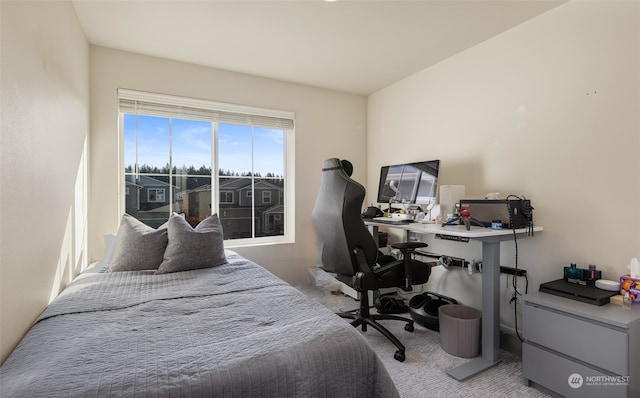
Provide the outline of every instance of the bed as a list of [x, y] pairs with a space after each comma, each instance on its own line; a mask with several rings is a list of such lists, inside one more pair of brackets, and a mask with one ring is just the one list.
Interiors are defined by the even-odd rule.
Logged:
[[356, 329], [327, 309], [256, 264], [229, 250], [224, 250], [225, 263], [212, 267], [160, 274], [153, 270], [114, 272], [83, 272], [43, 312], [18, 346], [0, 368], [0, 395], [8, 397], [94, 397], [113, 396], [134, 397], [398, 397], [397, 390], [380, 360]]

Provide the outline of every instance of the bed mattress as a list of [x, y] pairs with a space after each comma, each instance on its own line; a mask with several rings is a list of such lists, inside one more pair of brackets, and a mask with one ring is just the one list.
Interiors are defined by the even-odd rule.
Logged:
[[356, 329], [324, 307], [298, 291], [260, 266], [231, 251], [226, 251], [228, 263], [212, 268], [158, 275], [151, 271], [103, 273], [85, 273], [78, 277], [45, 310], [23, 340], [0, 368], [0, 395], [4, 397], [85, 397], [89, 396], [152, 397], [397, 397], [398, 393], [381, 361]]

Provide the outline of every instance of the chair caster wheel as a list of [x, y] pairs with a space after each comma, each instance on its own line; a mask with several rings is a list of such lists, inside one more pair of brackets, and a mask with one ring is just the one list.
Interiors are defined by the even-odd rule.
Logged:
[[405, 326], [405, 330], [409, 332], [413, 332], [414, 331], [414, 327], [413, 323], [407, 323]]
[[394, 359], [395, 359], [400, 362], [404, 362], [406, 357], [404, 351], [398, 351], [400, 350], [396, 351], [394, 355]]

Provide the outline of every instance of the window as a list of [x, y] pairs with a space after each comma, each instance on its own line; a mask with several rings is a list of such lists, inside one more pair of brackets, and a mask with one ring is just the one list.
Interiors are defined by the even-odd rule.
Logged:
[[[289, 242], [293, 240], [293, 113], [147, 93], [120, 89], [119, 98], [123, 147], [120, 158], [123, 166], [123, 192], [128, 191], [128, 184], [148, 193], [135, 200], [120, 198], [124, 211], [133, 215], [150, 226], [157, 227], [166, 221], [172, 212], [180, 212], [193, 226], [214, 212], [220, 215], [226, 240], [233, 246], [258, 243]], [[263, 195], [252, 195], [257, 188]], [[253, 196], [258, 196], [262, 201], [256, 201]], [[245, 198], [239, 195], [244, 191]]]
[[265, 191], [263, 192], [262, 193], [262, 203], [266, 204], [271, 203], [271, 192], [269, 191]]
[[148, 202], [165, 202], [165, 189], [163, 188], [148, 188], [147, 192]]
[[221, 191], [220, 194], [220, 203], [225, 204], [233, 203], [234, 201], [234, 196], [233, 192], [225, 191]]

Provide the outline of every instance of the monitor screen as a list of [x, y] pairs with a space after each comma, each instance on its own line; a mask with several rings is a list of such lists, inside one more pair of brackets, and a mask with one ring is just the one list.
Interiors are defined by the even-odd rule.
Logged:
[[384, 166], [381, 169], [377, 203], [397, 203], [424, 204], [435, 203], [439, 168], [439, 160]]

